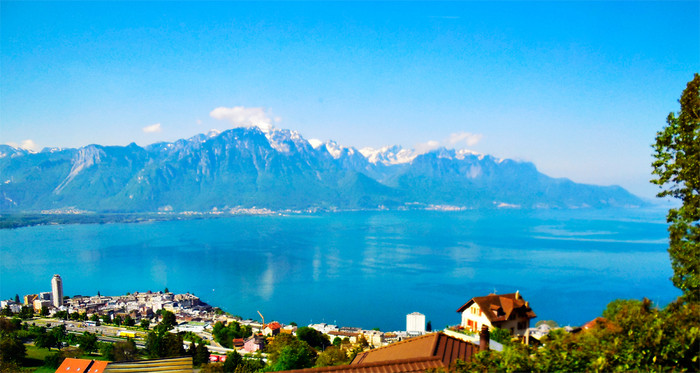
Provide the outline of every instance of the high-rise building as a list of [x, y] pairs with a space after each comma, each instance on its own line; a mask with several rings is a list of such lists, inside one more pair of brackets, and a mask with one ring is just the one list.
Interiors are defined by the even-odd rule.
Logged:
[[410, 313], [406, 317], [406, 331], [410, 333], [413, 332], [421, 333], [425, 333], [426, 330], [425, 315], [417, 312]]
[[63, 305], [63, 291], [62, 280], [59, 274], [55, 274], [53, 277], [51, 282], [52, 284], [53, 306], [58, 308]]

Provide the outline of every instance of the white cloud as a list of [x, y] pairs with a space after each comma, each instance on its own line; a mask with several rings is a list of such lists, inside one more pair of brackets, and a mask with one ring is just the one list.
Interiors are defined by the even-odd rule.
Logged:
[[11, 146], [13, 147], [31, 151], [33, 152], [37, 152], [41, 150], [41, 147], [32, 140], [31, 139], [28, 139], [24, 140], [19, 144], [13, 142], [9, 142], [5, 144]]
[[463, 142], [468, 146], [473, 146], [477, 144], [481, 140], [483, 136], [482, 134], [474, 134], [467, 132], [460, 132], [451, 134], [446, 141], [448, 145], [454, 146], [459, 144]]
[[160, 132], [162, 131], [161, 124], [159, 123], [155, 123], [155, 124], [141, 128], [144, 133], [155, 133]]
[[415, 150], [416, 154], [422, 154], [438, 148], [441, 146], [440, 142], [433, 140], [426, 141], [428, 142], [418, 144], [415, 146]]
[[441, 141], [431, 140], [424, 143], [420, 143], [415, 146], [415, 150], [416, 154], [421, 154], [443, 147], [451, 149], [457, 148], [458, 149], [464, 146], [470, 147], [475, 145], [482, 139], [483, 135], [481, 134], [475, 134], [466, 132], [451, 133], [447, 138]]
[[230, 108], [224, 107], [220, 107], [216, 108], [210, 112], [210, 116], [215, 119], [229, 121], [234, 127], [258, 127], [264, 130], [269, 130], [273, 128], [273, 121], [278, 123], [281, 119], [277, 117], [272, 120], [264, 108], [260, 107], [255, 107], [247, 108], [243, 106], [235, 106]]
[[23, 141], [22, 142], [20, 146], [20, 147], [27, 150], [37, 151], [41, 150], [41, 147], [32, 140], [30, 139], [28, 139]]

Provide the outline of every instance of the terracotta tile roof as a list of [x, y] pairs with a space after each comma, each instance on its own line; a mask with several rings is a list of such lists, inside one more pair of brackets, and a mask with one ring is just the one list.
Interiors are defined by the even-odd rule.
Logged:
[[266, 325], [266, 327], [270, 328], [271, 330], [280, 329], [282, 327], [281, 324], [275, 321], [272, 322]]
[[430, 358], [421, 358], [385, 361], [383, 362], [367, 363], [356, 365], [347, 365], [305, 369], [286, 371], [297, 373], [325, 373], [323, 372], [354, 373], [423, 373], [430, 369], [444, 367], [440, 359], [435, 356]]
[[468, 342], [440, 333], [433, 333], [422, 336], [408, 339], [380, 348], [363, 352], [357, 355], [350, 364], [356, 364], [403, 359], [420, 358], [437, 357], [447, 366], [454, 362], [456, 359], [469, 360], [472, 354], [478, 352], [478, 348], [474, 345]]
[[481, 297], [474, 297], [458, 309], [457, 312], [460, 313], [470, 307], [474, 303], [476, 303], [490, 322], [492, 323], [515, 319], [520, 317], [535, 318], [536, 315], [529, 306], [529, 303], [525, 301], [519, 293], [512, 293], [500, 295], [492, 294]]
[[420, 337], [412, 338], [386, 346], [360, 353], [355, 358], [350, 365], [306, 369], [291, 371], [297, 373], [348, 372], [359, 373], [405, 373], [424, 372], [429, 369], [443, 367], [448, 367], [458, 359], [469, 361], [472, 355], [478, 352], [478, 347], [473, 344], [447, 335], [443, 333], [432, 333]]

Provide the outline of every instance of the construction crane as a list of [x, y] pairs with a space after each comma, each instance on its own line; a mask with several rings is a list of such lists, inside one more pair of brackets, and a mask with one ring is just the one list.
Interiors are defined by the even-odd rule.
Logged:
[[265, 326], [265, 321], [264, 317], [258, 309], [257, 313], [261, 316], [262, 320], [262, 323], [261, 332], [264, 330]]

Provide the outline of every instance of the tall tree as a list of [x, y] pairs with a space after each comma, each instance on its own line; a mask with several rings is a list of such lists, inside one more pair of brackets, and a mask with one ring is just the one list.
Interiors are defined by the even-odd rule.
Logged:
[[657, 133], [656, 142], [653, 146], [655, 159], [653, 174], [658, 177], [650, 181], [664, 189], [656, 196], [661, 197], [670, 196], [681, 200], [682, 207], [670, 209], [667, 218], [669, 225], [670, 241], [669, 252], [674, 273], [672, 279], [674, 285], [683, 291], [683, 299], [690, 301], [700, 301], [700, 131], [700, 76], [696, 73], [683, 92], [680, 101], [680, 113], [670, 113], [667, 118], [667, 126]]

